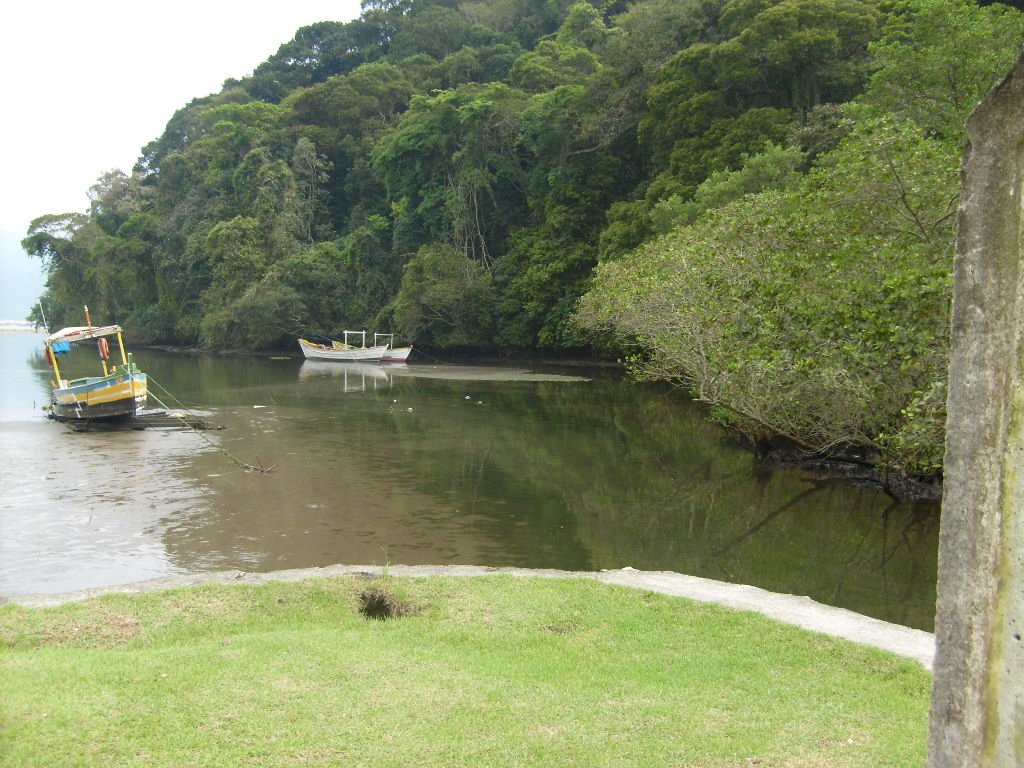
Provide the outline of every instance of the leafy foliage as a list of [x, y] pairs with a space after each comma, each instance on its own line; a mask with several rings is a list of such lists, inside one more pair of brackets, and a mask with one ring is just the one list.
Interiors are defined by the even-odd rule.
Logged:
[[491, 280], [483, 266], [451, 246], [433, 245], [424, 247], [406, 264], [400, 291], [395, 302], [394, 311], [399, 330], [408, 336], [425, 339], [429, 343], [450, 347], [483, 346], [490, 342], [488, 331], [492, 324], [490, 308], [493, 302]]
[[967, 118], [985, 92], [1010, 69], [1024, 39], [1024, 13], [996, 3], [985, 8], [970, 0], [901, 0], [886, 25], [884, 36], [871, 45], [871, 51], [879, 64], [862, 101], [867, 108], [898, 114], [912, 120], [930, 135], [960, 143]]

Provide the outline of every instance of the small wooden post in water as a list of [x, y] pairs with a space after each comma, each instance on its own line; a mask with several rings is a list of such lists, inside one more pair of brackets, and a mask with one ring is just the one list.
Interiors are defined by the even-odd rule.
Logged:
[[969, 145], [964, 160], [955, 271], [944, 490], [940, 540], [935, 662], [928, 746], [928, 768], [1018, 768], [1024, 764], [1024, 476], [1024, 287], [1022, 189], [1024, 182], [1024, 59], [1022, 55], [1009, 75], [991, 91], [967, 122]]

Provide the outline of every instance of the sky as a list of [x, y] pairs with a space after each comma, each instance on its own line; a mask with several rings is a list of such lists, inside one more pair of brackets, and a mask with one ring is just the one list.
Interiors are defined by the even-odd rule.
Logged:
[[25, 272], [43, 287], [36, 262], [8, 244], [20, 241], [33, 218], [46, 214], [88, 210], [87, 190], [108, 170], [130, 171], [145, 144], [159, 137], [175, 111], [193, 99], [218, 92], [225, 79], [246, 77], [302, 27], [321, 20], [348, 21], [359, 16], [359, 0], [281, 0], [260, 4], [230, 0], [178, 0], [172, 3], [150, 3], [137, 0], [37, 0], [21, 2], [14, 1], [0, 10], [0, 162], [0, 278], [7, 286], [0, 294], [0, 319], [20, 319], [36, 297], [12, 298], [11, 281]]

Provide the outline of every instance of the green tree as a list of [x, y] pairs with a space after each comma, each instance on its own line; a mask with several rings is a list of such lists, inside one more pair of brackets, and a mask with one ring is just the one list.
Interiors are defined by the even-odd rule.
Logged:
[[522, 48], [528, 50], [533, 48], [542, 37], [554, 33], [562, 23], [569, 8], [576, 0], [467, 0], [459, 5], [466, 17], [477, 23], [482, 24], [514, 37]]
[[374, 166], [384, 179], [391, 200], [408, 200], [408, 212], [433, 241], [449, 242], [488, 269], [510, 227], [521, 217], [524, 206], [521, 169], [515, 149], [520, 113], [525, 102], [522, 93], [501, 84], [481, 85], [472, 84], [428, 98], [416, 96], [394, 130], [383, 136], [373, 155]]
[[764, 151], [756, 155], [745, 157], [741, 168], [734, 171], [718, 171], [707, 178], [697, 189], [691, 200], [684, 200], [680, 195], [675, 194], [655, 204], [651, 214], [653, 229], [660, 234], [665, 234], [677, 227], [693, 223], [703, 212], [719, 208], [744, 196], [770, 189], [791, 189], [798, 185], [800, 180], [799, 169], [806, 155], [797, 148], [769, 144]]
[[331, 77], [345, 74], [380, 57], [381, 52], [373, 43], [372, 26], [360, 19], [347, 23], [324, 21], [300, 28], [291, 40], [280, 47], [277, 52], [256, 68], [252, 75], [239, 81], [229, 80], [225, 86], [242, 88], [254, 98], [271, 103], [279, 103], [293, 91], [327, 81]]
[[83, 288], [88, 296], [88, 280], [90, 275], [88, 251], [83, 238], [76, 237], [88, 227], [88, 219], [85, 215], [76, 213], [43, 215], [33, 220], [21, 245], [27, 255], [39, 258], [46, 272], [46, 292], [43, 298], [47, 319], [53, 328], [68, 325], [80, 324]]
[[586, 48], [553, 40], [543, 40], [534, 50], [522, 54], [514, 63], [510, 72], [510, 79], [513, 85], [529, 93], [541, 93], [562, 85], [573, 84], [596, 72], [600, 66], [598, 58]]
[[448, 347], [467, 347], [488, 346], [491, 342], [493, 296], [491, 278], [480, 262], [470, 258], [461, 250], [445, 245], [424, 245], [405, 266], [400, 289], [393, 306], [393, 315], [399, 332], [406, 338], [414, 338], [424, 344]]
[[769, 0], [764, 1], [723, 4], [717, 27], [729, 37], [719, 42], [700, 41], [681, 52], [663, 66], [650, 90], [648, 101], [649, 114], [642, 120], [641, 135], [658, 158], [665, 160], [678, 141], [700, 137], [717, 122], [734, 118], [752, 108], [790, 109], [803, 112], [821, 103], [845, 101], [858, 93], [869, 74], [868, 44], [878, 36], [881, 19], [876, 0]]
[[418, 4], [405, 16], [400, 27], [391, 41], [389, 53], [392, 60], [397, 61], [419, 55], [426, 55], [438, 61], [463, 48], [500, 42], [507, 36], [497, 34], [495, 30], [472, 22], [468, 17], [455, 8], [434, 4]]
[[941, 472], [941, 440], [935, 442], [933, 398], [946, 366], [953, 225], [958, 158], [945, 144], [922, 136], [913, 125], [891, 119], [859, 125], [794, 192], [774, 191], [745, 196], [621, 258], [598, 266], [593, 289], [583, 298], [577, 318], [586, 328], [610, 330], [641, 350], [632, 366], [640, 377], [679, 380], [716, 409], [719, 417], [761, 445], [780, 434], [811, 452], [830, 453], [870, 452], [902, 472], [927, 476]]
[[509, 252], [496, 267], [495, 284], [500, 297], [496, 302], [498, 317], [498, 337], [503, 345], [510, 348], [540, 348], [555, 349], [582, 346], [586, 340], [570, 322], [570, 318], [587, 283], [595, 260], [594, 247], [576, 240], [567, 232], [546, 226], [539, 229], [519, 229], [514, 234]]
[[512, 65], [523, 52], [516, 43], [495, 43], [495, 44], [476, 46], [465, 46], [445, 57], [435, 68], [440, 89], [452, 89], [470, 82], [493, 82], [506, 81]]
[[335, 242], [319, 243], [280, 262], [276, 272], [281, 282], [302, 298], [303, 311], [281, 324], [283, 328], [291, 330], [293, 335], [310, 335], [331, 338], [345, 328], [362, 327], [367, 324], [367, 300], [359, 285], [360, 271], [358, 263]]
[[323, 210], [325, 203], [324, 184], [329, 179], [330, 163], [325, 157], [317, 153], [315, 145], [303, 136], [296, 144], [292, 157], [291, 167], [299, 189], [300, 201], [297, 205], [301, 237], [311, 244], [314, 240], [314, 224], [319, 213]]
[[740, 83], [753, 73], [753, 80], [744, 82], [752, 96], [759, 89], [766, 87], [785, 97], [789, 107], [803, 111], [822, 103], [846, 101], [858, 93], [868, 72], [867, 45], [878, 36], [881, 19], [876, 0], [783, 0], [759, 12], [734, 40], [743, 51]]
[[1012, 65], [1024, 39], [1024, 14], [999, 3], [982, 7], [970, 0], [900, 0], [886, 26], [884, 36], [870, 46], [877, 63], [877, 68], [861, 103], [875, 111], [890, 112], [912, 120], [932, 135], [961, 144], [967, 117], [983, 96]]

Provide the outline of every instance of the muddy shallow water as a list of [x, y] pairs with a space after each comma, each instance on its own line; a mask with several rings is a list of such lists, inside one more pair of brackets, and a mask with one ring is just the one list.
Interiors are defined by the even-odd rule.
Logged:
[[[0, 343], [14, 370], [0, 389], [0, 483], [0, 595], [67, 591], [170, 575], [235, 568], [256, 572], [334, 564], [453, 564], [582, 570], [626, 567], [674, 571], [802, 595], [898, 623], [930, 630], [933, 616], [937, 541], [937, 504], [894, 502], [881, 492], [793, 469], [767, 468], [730, 443], [694, 406], [664, 387], [637, 385], [610, 373], [575, 369], [445, 365], [433, 362], [394, 367], [303, 362], [300, 357], [192, 356], [140, 349], [135, 356], [152, 377], [151, 390], [172, 408], [180, 402], [200, 408], [225, 429], [200, 433], [170, 429], [75, 433], [42, 417], [48, 374], [35, 337], [7, 333]], [[248, 472], [234, 460], [276, 469], [269, 473]]]

